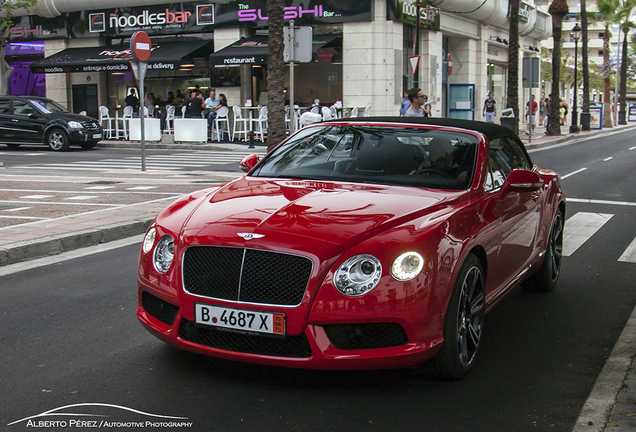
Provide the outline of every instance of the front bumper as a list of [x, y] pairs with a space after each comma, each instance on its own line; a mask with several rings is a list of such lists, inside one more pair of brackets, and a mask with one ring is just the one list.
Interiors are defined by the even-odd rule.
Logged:
[[71, 143], [96, 142], [103, 139], [103, 131], [100, 127], [99, 129], [69, 129], [68, 132], [69, 138]]
[[316, 369], [377, 369], [413, 367], [434, 357], [441, 345], [441, 339], [435, 339], [424, 342], [409, 340], [408, 330], [395, 323], [382, 323], [312, 324], [307, 324], [300, 334], [277, 337], [231, 332], [196, 324], [185, 317], [179, 307], [163, 300], [140, 288], [140, 304], [136, 313], [143, 326], [159, 339], [179, 348], [198, 353], [231, 360], [289, 367]]

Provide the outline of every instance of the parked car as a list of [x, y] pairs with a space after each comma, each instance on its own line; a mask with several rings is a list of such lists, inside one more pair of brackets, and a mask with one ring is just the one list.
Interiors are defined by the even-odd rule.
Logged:
[[89, 117], [69, 112], [66, 108], [51, 100], [45, 98], [32, 96], [1, 96], [0, 101], [0, 141], [13, 149], [21, 145], [46, 144], [54, 151], [67, 151], [70, 145], [78, 145], [85, 149], [93, 148], [103, 137], [103, 130], [98, 121]]
[[485, 314], [519, 283], [538, 290], [553, 290], [561, 269], [565, 200], [558, 173], [534, 165], [519, 139], [507, 128], [487, 123], [446, 119], [366, 118], [317, 123], [296, 132], [261, 160], [256, 155], [248, 156], [240, 163], [249, 174], [227, 184], [211, 187], [180, 198], [157, 216], [144, 238], [138, 269], [138, 319], [153, 335], [181, 349], [228, 359], [289, 367], [334, 369], [415, 367], [420, 365], [440, 378], [457, 379], [466, 375], [474, 365], [483, 338]]

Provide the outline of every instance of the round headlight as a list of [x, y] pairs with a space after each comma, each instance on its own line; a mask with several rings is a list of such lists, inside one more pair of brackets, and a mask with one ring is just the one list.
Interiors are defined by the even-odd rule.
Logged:
[[161, 238], [155, 247], [155, 251], [153, 257], [154, 266], [157, 272], [161, 274], [166, 273], [169, 269], [173, 261], [174, 257], [174, 239], [168, 235]]
[[155, 241], [156, 234], [156, 230], [153, 226], [146, 234], [142, 245], [142, 249], [144, 253], [149, 253], [154, 245]]
[[407, 281], [416, 277], [422, 270], [424, 263], [423, 257], [418, 252], [407, 252], [398, 256], [393, 262], [391, 268], [391, 273], [394, 278], [399, 281]]
[[334, 284], [337, 290], [343, 294], [350, 296], [358, 296], [366, 293], [372, 289], [378, 284], [382, 272], [382, 268], [379, 260], [371, 255], [364, 254], [357, 255], [348, 259], [339, 266], [334, 275]]

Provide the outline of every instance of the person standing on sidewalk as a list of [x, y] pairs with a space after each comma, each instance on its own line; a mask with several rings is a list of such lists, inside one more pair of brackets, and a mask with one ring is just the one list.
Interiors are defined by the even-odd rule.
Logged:
[[525, 133], [529, 134], [532, 129], [533, 131], [535, 127], [534, 120], [538, 108], [538, 104], [535, 100], [535, 96], [533, 94], [530, 101], [527, 104], [527, 108], [526, 113], [528, 124], [528, 131]]
[[545, 127], [545, 133], [548, 134], [548, 129], [550, 122], [550, 115], [552, 95], [550, 93], [549, 98], [545, 98], [545, 107], [546, 117], [544, 121]]
[[485, 122], [494, 123], [496, 115], [496, 102], [493, 97], [493, 93], [489, 91], [488, 95], [488, 99], [485, 100], [482, 115], [484, 115], [487, 121]]
[[404, 115], [406, 117], [424, 117], [424, 110], [422, 106], [426, 101], [425, 96], [422, 90], [418, 88], [411, 88], [408, 93], [408, 98], [410, 102], [410, 106]]
[[401, 117], [405, 116], [406, 112], [410, 106], [410, 102], [408, 96], [408, 91], [405, 90], [403, 93], [403, 98], [400, 109], [399, 114]]

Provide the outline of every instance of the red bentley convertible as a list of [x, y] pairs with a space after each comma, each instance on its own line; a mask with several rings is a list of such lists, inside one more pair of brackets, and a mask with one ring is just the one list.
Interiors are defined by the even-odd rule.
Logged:
[[160, 214], [148, 230], [141, 251], [138, 276], [139, 307], [136, 314], [144, 326], [157, 337], [179, 348], [226, 359], [293, 367], [335, 369], [409, 367], [423, 365], [439, 377], [455, 379], [466, 375], [474, 364], [483, 335], [485, 313], [519, 283], [541, 290], [551, 290], [557, 282], [561, 266], [565, 200], [557, 173], [534, 165], [519, 139], [508, 129], [492, 124], [448, 119], [360, 118], [319, 123], [300, 130], [259, 161], [255, 154], [240, 162], [248, 174], [225, 185], [208, 188], [179, 199]]

